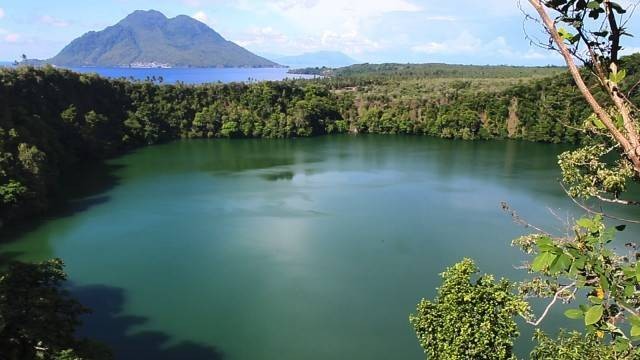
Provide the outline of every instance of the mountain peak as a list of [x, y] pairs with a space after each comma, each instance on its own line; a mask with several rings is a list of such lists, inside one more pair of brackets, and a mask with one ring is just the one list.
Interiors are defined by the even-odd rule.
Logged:
[[158, 11], [152, 9], [150, 10], [137, 10], [133, 12], [126, 17], [117, 24], [121, 25], [128, 25], [157, 26], [164, 23], [169, 20], [164, 14]]
[[272, 67], [280, 65], [256, 55], [232, 42], [228, 41], [205, 24], [188, 16], [182, 15], [170, 19], [157, 10], [137, 10], [116, 24], [98, 32], [89, 32], [67, 45], [60, 53], [50, 60], [52, 64], [63, 66], [99, 66], [112, 67], [147, 66], [144, 64], [157, 64], [174, 67]]

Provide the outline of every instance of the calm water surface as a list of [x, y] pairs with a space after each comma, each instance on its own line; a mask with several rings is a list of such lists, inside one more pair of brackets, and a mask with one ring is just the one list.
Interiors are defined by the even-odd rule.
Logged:
[[145, 80], [151, 77], [162, 77], [165, 83], [174, 83], [178, 81], [189, 84], [196, 84], [216, 82], [228, 83], [233, 82], [266, 81], [278, 81], [286, 79], [303, 78], [313, 78], [313, 76], [287, 74], [288, 68], [171, 68], [167, 69], [155, 68], [150, 69], [146, 68], [114, 68], [92, 67], [75, 67], [70, 70], [81, 73], [96, 73], [104, 77], [113, 78], [123, 78], [139, 80]]
[[[129, 68], [107, 67], [73, 67], [69, 69], [79, 73], [95, 73], [101, 76], [114, 79], [121, 78], [140, 80], [144, 81], [153, 77], [157, 78], [162, 77], [164, 83], [172, 84], [178, 82], [189, 84], [197, 84], [221, 82], [223, 83], [238, 82], [275, 81], [279, 81], [287, 79], [310, 79], [316, 77], [311, 75], [306, 75], [288, 74], [289, 68], [170, 68], [166, 69], [160, 68]], [[13, 67], [13, 62], [0, 61], [0, 67]]]
[[[82, 171], [68, 186], [77, 192], [71, 206], [0, 244], [1, 255], [30, 261], [59, 256], [66, 260], [74, 294], [96, 311], [85, 319], [84, 334], [106, 341], [122, 359], [419, 359], [423, 357], [408, 323], [408, 315], [422, 296], [432, 297], [439, 282], [438, 272], [464, 257], [474, 257], [483, 271], [516, 277], [524, 275], [513, 269], [523, 257], [509, 246], [511, 239], [524, 232], [499, 210], [499, 201], [507, 201], [530, 221], [558, 232], [564, 227], [546, 208], [552, 208], [561, 218], [577, 213], [555, 182], [558, 175], [555, 155], [564, 149], [553, 145], [510, 142], [462, 142], [420, 137], [370, 136], [340, 136], [293, 140], [222, 140], [182, 141], [146, 148], [108, 162], [107, 167]], [[526, 353], [531, 332], [525, 327], [518, 352]], [[637, 235], [638, 231], [632, 228], [627, 236]]]

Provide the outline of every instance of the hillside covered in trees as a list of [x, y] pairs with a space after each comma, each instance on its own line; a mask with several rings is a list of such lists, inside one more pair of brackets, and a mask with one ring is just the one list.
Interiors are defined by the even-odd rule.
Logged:
[[531, 67], [500, 65], [461, 65], [436, 63], [418, 64], [402, 64], [394, 63], [372, 64], [365, 63], [336, 68], [321, 67], [297, 69], [292, 69], [288, 73], [296, 74], [319, 75], [337, 78], [355, 78], [363, 80], [382, 79], [394, 78], [399, 79], [433, 78], [522, 78], [545, 77], [560, 74], [566, 71], [566, 68], [557, 66]]
[[[590, 113], [569, 76], [563, 73], [551, 77], [519, 76], [488, 72], [492, 77], [473, 76], [439, 78], [437, 74], [405, 77], [394, 71], [307, 80], [245, 84], [172, 85], [104, 79], [96, 75], [84, 75], [49, 67], [0, 69], [0, 220], [4, 224], [44, 210], [49, 206], [65, 169], [86, 161], [103, 159], [133, 148], [183, 138], [250, 137], [273, 138], [303, 137], [335, 133], [408, 134], [468, 139], [520, 139], [550, 142], [578, 142], [584, 138], [570, 125], [584, 122]], [[626, 59], [630, 85], [638, 81], [640, 55]], [[637, 90], [633, 95], [634, 101], [638, 100]]]

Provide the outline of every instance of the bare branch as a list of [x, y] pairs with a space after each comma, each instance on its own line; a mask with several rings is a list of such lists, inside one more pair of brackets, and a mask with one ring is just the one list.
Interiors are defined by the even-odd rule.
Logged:
[[635, 310], [628, 307], [621, 303], [618, 303], [618, 305], [619, 305], [628, 312], [635, 316], [639, 316], [638, 312]]
[[640, 205], [640, 201], [636, 201], [617, 199], [612, 199], [604, 197], [600, 195], [595, 195], [595, 197], [601, 201], [615, 204], [624, 205], [636, 205], [634, 206]]
[[617, 64], [618, 58], [619, 45], [620, 37], [620, 28], [619, 28], [616, 20], [614, 11], [610, 0], [604, 0], [605, 6], [607, 13], [607, 19], [608, 19], [612, 42], [610, 52], [610, 59], [612, 63]]
[[529, 223], [525, 220], [519, 216], [519, 214], [508, 205], [508, 203], [504, 201], [500, 203], [502, 210], [510, 216], [511, 216], [514, 222], [526, 228], [532, 228], [540, 233], [550, 236], [552, 235], [550, 233], [536, 226]]
[[592, 209], [581, 203], [569, 194], [569, 193], [565, 186], [559, 181], [561, 187], [569, 198], [573, 201], [572, 202], [587, 212], [593, 215], [597, 215], [614, 220], [620, 221], [633, 224], [640, 224], [640, 221], [633, 220], [616, 217], [605, 213], [601, 211], [597, 211]]
[[[551, 301], [547, 306], [541, 316], [536, 321], [526, 320], [527, 323], [534, 326], [538, 326], [544, 319], [546, 317], [550, 310], [560, 297], [564, 293], [572, 287], [576, 286], [576, 282], [572, 282], [558, 290], [554, 295], [553, 299]], [[574, 295], [570, 295], [571, 297]]]

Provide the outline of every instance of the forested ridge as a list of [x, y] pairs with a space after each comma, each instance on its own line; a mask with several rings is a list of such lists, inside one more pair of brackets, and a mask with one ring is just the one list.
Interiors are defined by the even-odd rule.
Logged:
[[[582, 124], [591, 113], [577, 91], [570, 77], [563, 73], [549, 77], [514, 77], [510, 76], [447, 78], [438, 78], [436, 74], [407, 76], [395, 71], [320, 79], [274, 82], [192, 85], [114, 80], [49, 67], [0, 69], [0, 220], [5, 224], [46, 209], [60, 182], [62, 171], [79, 163], [106, 158], [137, 147], [182, 138], [251, 137], [276, 138], [303, 137], [334, 133], [411, 134], [468, 139], [496, 139], [509, 138], [551, 142], [579, 142], [582, 136], [570, 124]], [[630, 85], [637, 82], [640, 56], [633, 56], [626, 59]], [[636, 91], [632, 98], [639, 100]]]
[[366, 80], [395, 78], [396, 79], [435, 78], [493, 78], [522, 78], [545, 77], [564, 73], [567, 68], [558, 66], [544, 66], [530, 67], [503, 65], [462, 65], [438, 63], [414, 64], [387, 63], [379, 64], [356, 64], [339, 68], [315, 67], [289, 70], [290, 74], [321, 75], [336, 78], [346, 78]]

